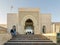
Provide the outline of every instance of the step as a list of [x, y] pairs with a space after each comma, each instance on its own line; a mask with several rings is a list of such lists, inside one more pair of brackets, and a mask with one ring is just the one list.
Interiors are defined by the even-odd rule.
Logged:
[[49, 42], [8, 42], [3, 45], [57, 45], [55, 43]]
[[50, 40], [9, 40], [11, 41], [7, 41], [10, 42], [53, 42]]
[[44, 36], [42, 35], [16, 35], [18, 36], [14, 37], [6, 43], [3, 45], [57, 45], [54, 43], [50, 40]]

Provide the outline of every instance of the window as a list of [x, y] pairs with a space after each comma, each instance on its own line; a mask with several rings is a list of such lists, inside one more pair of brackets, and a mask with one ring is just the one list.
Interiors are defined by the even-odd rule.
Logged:
[[44, 25], [42, 30], [44, 34], [45, 32], [46, 34], [46, 26]]

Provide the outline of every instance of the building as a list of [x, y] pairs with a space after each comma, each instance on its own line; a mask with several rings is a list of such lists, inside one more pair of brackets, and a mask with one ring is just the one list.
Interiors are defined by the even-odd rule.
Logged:
[[[40, 13], [40, 9], [39, 8], [20, 8], [18, 9], [18, 13], [9, 13], [7, 14], [7, 28], [9, 29], [7, 31], [10, 32], [10, 30], [12, 29], [13, 26], [16, 26], [16, 31], [17, 31], [17, 33], [19, 33], [19, 35], [17, 35], [18, 37], [15, 37], [15, 39], [12, 38], [9, 38], [12, 39], [12, 41], [13, 43], [11, 43], [11, 39], [10, 42], [9, 41], [6, 44], [10, 45], [9, 44], [12, 44], [12, 45], [15, 44], [15, 41], [16, 41], [16, 44], [18, 44], [18, 42], [20, 40], [20, 42], [19, 45], [21, 44], [21, 41], [23, 45], [26, 40], [29, 40], [27, 42], [30, 41], [31, 42], [32, 39], [32, 42], [34, 42], [33, 40], [35, 40], [35, 42], [37, 43], [38, 40], [40, 40], [40, 44], [39, 45], [41, 44], [41, 40], [43, 40], [43, 43], [42, 44], [44, 43], [45, 44], [46, 41], [49, 43], [49, 45], [52, 43], [52, 44], [57, 43], [57, 33], [59, 33], [60, 32], [60, 22], [53, 22], [51, 21], [51, 14], [42, 14], [42, 13]], [[38, 40], [35, 40], [35, 38], [38, 39]], [[20, 34], [24, 34], [20, 36]], [[17, 39], [20, 39], [17, 41]], [[23, 43], [22, 40], [24, 41]], [[28, 36], [27, 34], [29, 34]], [[32, 36], [30, 34], [32, 34]], [[36, 34], [38, 34], [37, 36]], [[14, 42], [13, 40], [15, 40]], [[54, 43], [51, 42], [54, 42]], [[32, 44], [32, 43], [29, 43]], [[24, 38], [24, 37], [26, 37]], [[33, 38], [33, 37], [35, 37]], [[16, 39], [16, 38], [18, 38]], [[27, 35], [27, 36], [26, 35]], [[11, 37], [11, 36], [10, 37]], [[21, 37], [22, 37], [22, 38]], [[46, 38], [47, 37], [47, 38]], [[21, 39], [20, 38], [21, 38]], [[24, 39], [24, 40], [23, 39]], [[48, 40], [48, 41], [47, 40]], [[27, 43], [28, 44], [28, 43]], [[48, 45], [48, 44], [47, 44]]]
[[51, 18], [51, 14], [44, 14], [40, 13], [40, 9], [36, 8], [19, 8], [18, 11], [18, 13], [8, 13], [7, 16], [7, 26], [10, 32], [10, 28], [11, 29], [13, 25], [16, 25], [17, 32], [20, 34], [27, 34], [25, 33], [29, 32], [28, 30], [29, 28], [31, 33], [32, 32], [35, 34], [39, 34], [48, 33], [52, 33], [53, 31], [51, 29], [51, 23], [52, 25]]
[[60, 22], [52, 22], [52, 27], [53, 33], [60, 33]]

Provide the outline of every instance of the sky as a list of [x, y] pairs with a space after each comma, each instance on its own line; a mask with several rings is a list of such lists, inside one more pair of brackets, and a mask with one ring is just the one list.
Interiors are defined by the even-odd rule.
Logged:
[[[50, 13], [51, 15], [51, 21], [54, 22], [60, 22], [60, 0], [0, 0], [0, 24], [7, 24], [7, 13], [18, 13], [18, 8], [40, 8], [40, 13], [45, 13], [43, 14]], [[11, 7], [11, 6], [13, 6], [12, 10]]]

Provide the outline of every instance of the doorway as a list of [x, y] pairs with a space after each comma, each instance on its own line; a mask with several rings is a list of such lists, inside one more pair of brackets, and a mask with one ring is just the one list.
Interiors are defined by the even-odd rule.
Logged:
[[25, 30], [26, 34], [34, 34], [34, 28], [33, 21], [31, 19], [27, 19], [25, 22]]

